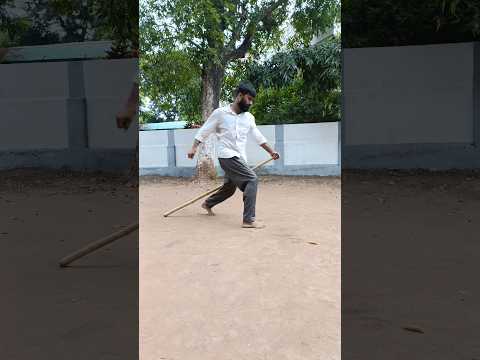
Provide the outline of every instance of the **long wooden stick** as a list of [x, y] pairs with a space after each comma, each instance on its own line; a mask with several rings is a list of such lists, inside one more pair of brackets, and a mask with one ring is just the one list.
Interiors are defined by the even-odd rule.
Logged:
[[91, 243], [67, 256], [61, 259], [59, 263], [60, 267], [65, 267], [74, 261], [89, 254], [102, 247], [138, 229], [140, 224], [138, 222], [128, 226], [123, 229], [102, 238], [96, 241]]
[[[74, 261], [87, 255], [111, 243], [118, 239], [127, 235], [139, 228], [139, 223], [137, 222], [126, 227], [120, 230], [91, 243], [80, 249], [66, 256], [60, 260], [59, 265], [62, 267], [66, 267]], [[168, 212], [164, 214], [165, 217], [189, 205], [206, 196], [219, 190], [223, 185], [223, 184], [198, 196], [191, 200]], [[251, 169], [254, 170], [260, 167], [274, 159], [270, 158], [264, 161], [263, 161]]]
[[[197, 201], [200, 199], [205, 197], [219, 190], [223, 185], [223, 184], [215, 188], [199, 195], [198, 196], [167, 212], [162, 215], [166, 217], [180, 210]], [[258, 164], [254, 167], [251, 169], [254, 170], [266, 164], [272, 160], [273, 160], [273, 158], [269, 158], [269, 159], [263, 161]]]

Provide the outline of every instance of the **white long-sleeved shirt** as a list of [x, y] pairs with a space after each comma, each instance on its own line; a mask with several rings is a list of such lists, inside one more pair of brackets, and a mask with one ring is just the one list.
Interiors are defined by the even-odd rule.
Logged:
[[247, 136], [250, 132], [258, 144], [261, 145], [267, 142], [265, 138], [258, 129], [256, 125], [254, 116], [248, 112], [238, 114], [233, 111], [229, 105], [217, 109], [213, 112], [197, 133], [195, 137], [198, 141], [203, 142], [207, 139], [210, 134], [215, 133], [217, 140], [217, 156], [220, 158], [230, 158], [237, 156], [242, 158], [247, 162], [246, 150]]

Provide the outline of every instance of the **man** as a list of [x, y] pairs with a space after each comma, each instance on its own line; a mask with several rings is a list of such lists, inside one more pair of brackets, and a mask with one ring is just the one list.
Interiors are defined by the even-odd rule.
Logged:
[[212, 208], [233, 195], [237, 187], [243, 192], [244, 210], [242, 228], [263, 228], [265, 225], [259, 225], [255, 220], [255, 210], [257, 190], [257, 177], [253, 170], [247, 165], [246, 150], [247, 136], [250, 132], [258, 144], [270, 154], [274, 160], [279, 159], [279, 154], [271, 148], [256, 126], [254, 116], [248, 111], [254, 100], [256, 92], [252, 85], [248, 83], [241, 83], [235, 91], [235, 101], [229, 105], [215, 110], [196, 134], [193, 146], [187, 155], [192, 160], [199, 145], [207, 139], [210, 134], [215, 133], [217, 140], [217, 150], [219, 163], [225, 173], [225, 181], [223, 187], [217, 192], [209, 197], [202, 205], [209, 215], [214, 215]]

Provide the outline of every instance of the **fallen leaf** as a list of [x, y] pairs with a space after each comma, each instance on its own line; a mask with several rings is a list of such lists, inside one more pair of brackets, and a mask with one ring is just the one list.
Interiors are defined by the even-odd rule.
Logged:
[[407, 331], [419, 333], [423, 334], [424, 332], [425, 331], [421, 328], [417, 326], [413, 325], [408, 325], [410, 326], [406, 326], [402, 328]]

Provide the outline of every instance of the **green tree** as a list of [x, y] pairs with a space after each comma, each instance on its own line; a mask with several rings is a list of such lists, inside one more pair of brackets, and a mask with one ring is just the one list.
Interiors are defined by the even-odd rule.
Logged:
[[[201, 120], [200, 112], [201, 75], [200, 66], [186, 52], [181, 50], [157, 28], [157, 21], [147, 9], [141, 7], [141, 24], [142, 30], [140, 34], [142, 55], [140, 59], [141, 79], [141, 93], [143, 97], [148, 97], [158, 110], [169, 114], [176, 112], [179, 118], [197, 122]], [[159, 120], [172, 117], [170, 116], [159, 116]]]
[[[282, 46], [283, 27], [290, 16], [290, 21], [297, 30], [292, 43], [298, 46], [308, 46], [314, 35], [331, 27], [339, 18], [339, 0], [297, 0], [293, 3], [286, 0], [269, 0], [265, 1], [249, 0], [142, 0], [140, 4], [141, 15], [140, 19], [141, 33], [142, 69], [148, 83], [143, 90], [152, 98], [156, 98], [152, 87], [161, 85], [163, 94], [177, 93], [180, 88], [194, 89], [198, 84], [194, 79], [200, 74], [201, 108], [201, 118], [205, 119], [214, 108], [218, 107], [226, 74], [238, 65], [238, 60], [248, 56], [254, 59], [264, 54], [266, 50]], [[157, 74], [149, 70], [154, 68]], [[186, 73], [181, 69], [187, 69]]]
[[198, 65], [201, 76], [201, 102], [202, 118], [205, 119], [218, 105], [226, 68], [231, 62], [246, 56], [249, 51], [255, 54], [261, 53], [265, 48], [279, 42], [280, 38], [280, 25], [287, 19], [287, 8], [288, 0], [275, 0], [264, 2], [249, 0], [181, 0], [165, 1], [146, 0], [145, 4], [156, 21], [156, 30], [161, 33], [162, 41], [158, 45], [163, 47], [165, 51], [180, 49], [190, 61]]

